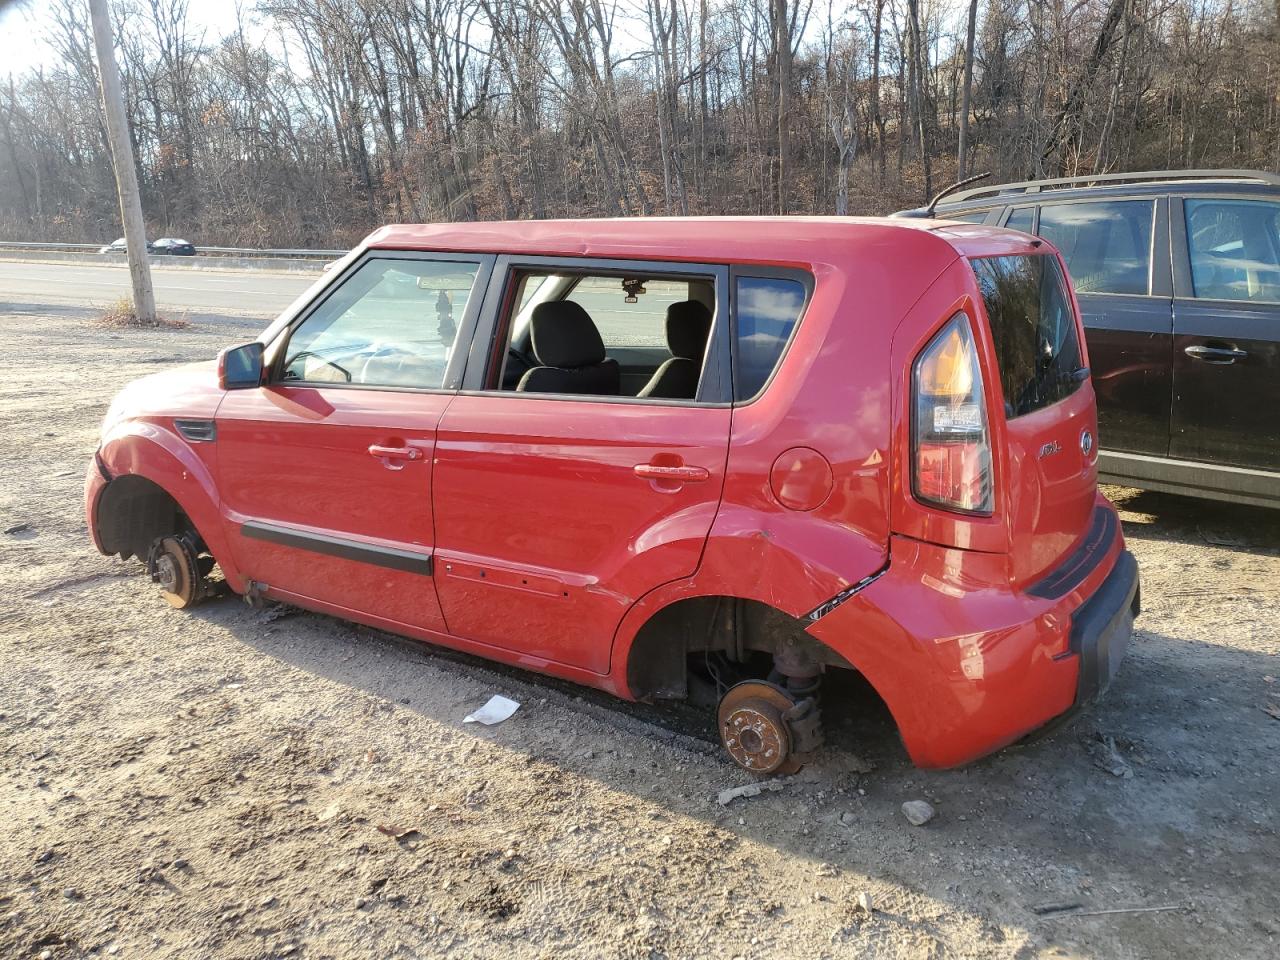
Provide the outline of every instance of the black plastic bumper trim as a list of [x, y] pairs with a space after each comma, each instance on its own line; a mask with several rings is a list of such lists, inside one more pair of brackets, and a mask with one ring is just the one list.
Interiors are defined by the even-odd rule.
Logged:
[[1099, 505], [1095, 510], [1088, 531], [1079, 545], [1068, 555], [1064, 561], [1028, 589], [1028, 594], [1045, 599], [1059, 599], [1077, 587], [1088, 576], [1100, 554], [1104, 554], [1118, 531], [1119, 522], [1115, 509]]
[[433, 559], [431, 555], [395, 548], [376, 546], [328, 534], [308, 533], [257, 521], [249, 521], [241, 524], [241, 532], [246, 537], [354, 561], [361, 562], [396, 570], [429, 576], [433, 575]]
[[1068, 648], [1079, 657], [1076, 706], [1093, 701], [1106, 690], [1115, 674], [1124, 655], [1132, 632], [1133, 619], [1140, 613], [1141, 605], [1138, 565], [1133, 555], [1127, 550], [1121, 552], [1113, 569], [1096, 592], [1073, 613]]

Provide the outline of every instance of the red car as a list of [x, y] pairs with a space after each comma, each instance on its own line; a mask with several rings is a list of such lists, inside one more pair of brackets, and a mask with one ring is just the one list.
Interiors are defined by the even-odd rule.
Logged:
[[1059, 255], [1049, 242], [999, 228], [930, 222], [793, 218], [491, 223], [386, 227], [375, 232], [251, 344], [224, 351], [218, 360], [142, 379], [113, 402], [85, 485], [89, 529], [101, 552], [142, 558], [175, 607], [213, 593], [212, 568], [248, 600], [275, 599], [647, 701], [715, 690], [722, 741], [737, 764], [760, 773], [791, 770], [821, 742], [819, 702], [824, 672], [858, 670], [886, 702], [913, 761], [929, 768], [963, 764], [1029, 734], [1100, 695], [1117, 669], [1139, 608], [1138, 575], [1113, 508], [1096, 490], [1096, 413], [1079, 316]]

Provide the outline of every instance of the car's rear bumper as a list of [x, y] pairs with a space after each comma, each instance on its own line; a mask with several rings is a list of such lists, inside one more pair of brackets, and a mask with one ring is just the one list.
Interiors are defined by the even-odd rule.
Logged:
[[[912, 760], [923, 767], [946, 767], [964, 764], [1017, 740], [1101, 695], [1113, 678], [1125, 651], [1139, 603], [1137, 563], [1124, 547], [1119, 523], [1106, 523], [1106, 538], [1085, 538], [1086, 553], [1070, 556], [1071, 575], [1054, 591], [1011, 589], [1005, 557], [961, 550], [895, 537], [886, 574], [812, 625], [808, 631], [840, 653], [872, 683], [890, 708]], [[1114, 511], [1112, 506], [1099, 496], [1098, 511]]]

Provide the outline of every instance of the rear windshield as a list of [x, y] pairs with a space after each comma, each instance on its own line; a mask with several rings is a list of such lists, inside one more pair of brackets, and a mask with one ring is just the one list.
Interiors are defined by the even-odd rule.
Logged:
[[972, 263], [986, 308], [995, 348], [1008, 418], [1021, 416], [1062, 400], [1076, 390], [1088, 373], [1083, 367], [1077, 328], [1063, 274], [1056, 258], [1044, 254], [974, 259]]

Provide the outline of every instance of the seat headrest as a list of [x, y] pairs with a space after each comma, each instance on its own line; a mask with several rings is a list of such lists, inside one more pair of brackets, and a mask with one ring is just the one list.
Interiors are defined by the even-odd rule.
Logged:
[[544, 366], [573, 369], [602, 363], [606, 357], [605, 348], [599, 332], [588, 313], [577, 303], [570, 301], [549, 301], [536, 305], [531, 316], [531, 343], [535, 358]]
[[699, 301], [687, 300], [675, 302], [669, 305], [666, 312], [666, 335], [670, 352], [675, 356], [701, 363], [705, 353], [712, 321], [711, 311]]

